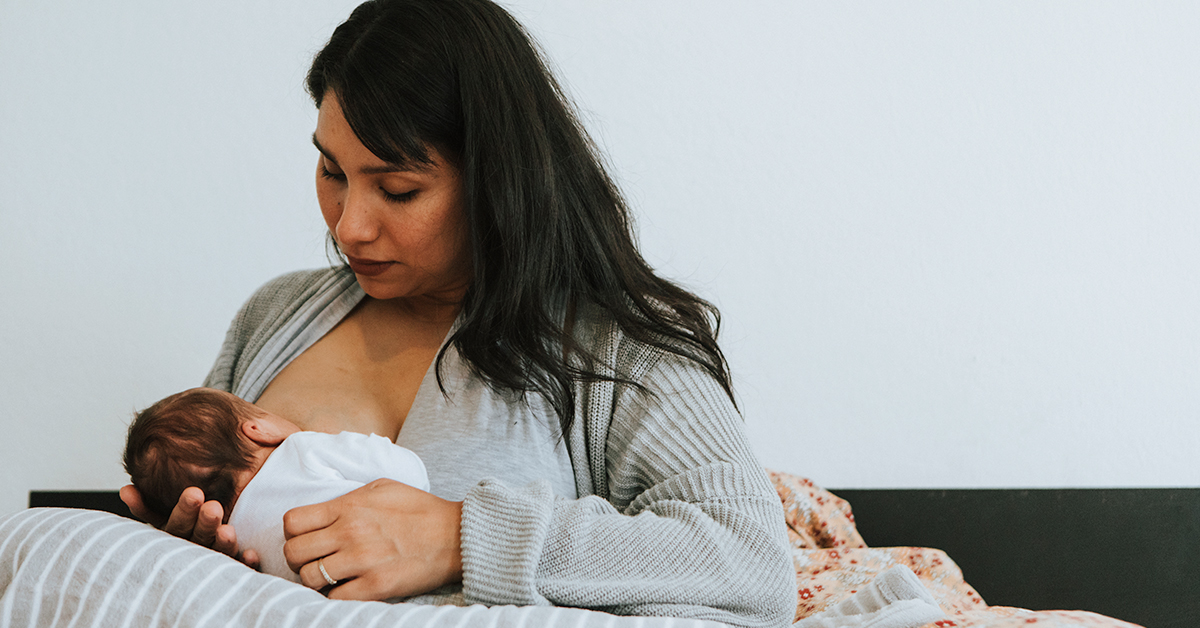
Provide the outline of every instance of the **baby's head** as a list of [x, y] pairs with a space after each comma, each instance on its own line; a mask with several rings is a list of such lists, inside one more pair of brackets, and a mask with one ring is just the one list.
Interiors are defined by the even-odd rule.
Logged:
[[229, 393], [207, 388], [196, 388], [169, 396], [137, 414], [129, 429], [123, 464], [148, 509], [164, 517], [168, 516], [185, 488], [196, 485], [204, 492], [205, 500], [215, 500], [221, 503], [227, 520], [237, 496], [283, 439], [300, 428]]

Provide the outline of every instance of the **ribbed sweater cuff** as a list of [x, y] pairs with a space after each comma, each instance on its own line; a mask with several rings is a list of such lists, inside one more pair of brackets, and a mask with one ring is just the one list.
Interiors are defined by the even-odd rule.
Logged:
[[463, 593], [467, 604], [502, 605], [550, 605], [549, 601], [538, 593], [535, 584], [535, 575], [552, 517], [555, 498], [548, 482], [539, 481], [518, 489], [512, 489], [497, 481], [485, 480], [469, 491], [464, 499], [461, 524], [461, 545], [463, 564]]

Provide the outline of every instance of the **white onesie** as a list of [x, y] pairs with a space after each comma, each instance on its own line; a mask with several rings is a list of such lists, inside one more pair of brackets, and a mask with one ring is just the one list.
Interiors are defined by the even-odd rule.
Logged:
[[299, 576], [288, 568], [283, 554], [283, 516], [289, 509], [331, 500], [377, 479], [389, 478], [425, 491], [430, 489], [425, 466], [417, 455], [381, 436], [344, 432], [336, 435], [304, 431], [287, 437], [268, 458], [237, 499], [229, 520], [236, 533], [240, 550], [253, 549], [259, 553], [262, 572], [300, 582]]

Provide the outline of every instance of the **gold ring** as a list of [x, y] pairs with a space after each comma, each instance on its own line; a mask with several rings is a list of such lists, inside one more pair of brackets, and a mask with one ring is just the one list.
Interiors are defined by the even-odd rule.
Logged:
[[338, 580], [333, 579], [328, 573], [325, 568], [323, 564], [323, 557], [317, 561], [319, 571], [326, 581], [329, 586], [335, 586], [338, 584]]

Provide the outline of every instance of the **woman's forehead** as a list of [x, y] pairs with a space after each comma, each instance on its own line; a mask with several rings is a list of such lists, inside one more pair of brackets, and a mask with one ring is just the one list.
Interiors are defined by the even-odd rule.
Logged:
[[355, 133], [345, 116], [336, 92], [330, 90], [323, 99], [318, 111], [317, 127], [312, 136], [312, 142], [321, 154], [340, 166], [347, 167], [351, 161], [357, 164], [356, 171], [366, 175], [401, 173], [414, 174], [434, 174], [450, 164], [434, 146], [423, 145], [425, 155], [416, 155], [399, 162], [384, 159], [370, 150]]

